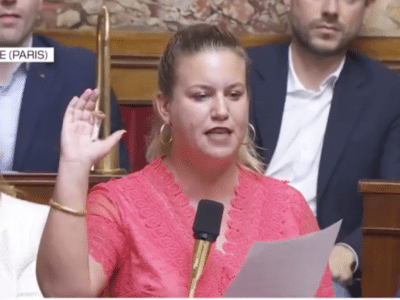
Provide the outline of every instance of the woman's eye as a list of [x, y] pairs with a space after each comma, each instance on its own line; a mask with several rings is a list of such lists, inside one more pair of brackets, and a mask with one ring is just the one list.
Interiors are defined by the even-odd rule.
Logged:
[[361, 2], [363, 0], [344, 0], [345, 3], [346, 1], [346, 3], [351, 5], [352, 4], [357, 4]]
[[231, 92], [230, 94], [230, 98], [233, 100], [237, 100], [241, 97], [243, 93], [239, 92]]
[[198, 94], [194, 94], [193, 97], [196, 101], [201, 101], [207, 98], [208, 96], [209, 95], [204, 93], [200, 93]]

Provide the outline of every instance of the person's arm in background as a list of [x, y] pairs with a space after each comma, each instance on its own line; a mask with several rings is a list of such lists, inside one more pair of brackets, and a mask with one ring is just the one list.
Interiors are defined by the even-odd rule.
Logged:
[[361, 226], [358, 226], [353, 232], [337, 243], [331, 253], [329, 260], [329, 264], [331, 271], [332, 279], [337, 282], [346, 285], [352, 285], [353, 275], [360, 267], [359, 259], [361, 254], [362, 244], [362, 237]]
[[[332, 252], [329, 262], [333, 279], [340, 283], [350, 285], [352, 282], [354, 272], [359, 271], [363, 239], [361, 225], [347, 235], [338, 239], [337, 244]], [[388, 112], [397, 112], [391, 123], [384, 140], [382, 153], [380, 160], [379, 178], [386, 179], [392, 179], [396, 180], [400, 179], [400, 97], [399, 99], [400, 91], [399, 86], [394, 87], [386, 97], [393, 99], [389, 103], [393, 107], [386, 107]]]

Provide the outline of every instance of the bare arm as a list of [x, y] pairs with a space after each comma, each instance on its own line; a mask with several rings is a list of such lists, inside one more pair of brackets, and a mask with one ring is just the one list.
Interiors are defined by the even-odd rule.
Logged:
[[[37, 264], [37, 275], [40, 288], [45, 296], [58, 297], [64, 296], [69, 297], [95, 297], [101, 292], [106, 283], [106, 276], [100, 264], [89, 256], [85, 217], [71, 214], [51, 208], [47, 221], [39, 249]], [[95, 120], [101, 118], [93, 112], [98, 95], [97, 91], [86, 90], [81, 97], [74, 97], [69, 104], [64, 117], [61, 138], [61, 152], [59, 168], [53, 199], [57, 203], [77, 211], [85, 211], [89, 175], [91, 166], [107, 153], [120, 139], [124, 131], [118, 131], [104, 141], [98, 140], [93, 141], [91, 137]]]

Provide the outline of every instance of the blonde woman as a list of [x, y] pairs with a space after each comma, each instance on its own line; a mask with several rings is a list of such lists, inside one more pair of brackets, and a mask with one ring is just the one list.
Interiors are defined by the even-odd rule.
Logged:
[[[109, 297], [188, 297], [194, 242], [192, 228], [194, 216], [199, 200], [208, 199], [219, 201], [225, 208], [219, 237], [212, 248], [202, 276], [196, 290], [195, 297], [221, 297], [238, 273], [252, 244], [256, 241], [287, 239], [318, 230], [316, 220], [301, 194], [285, 183], [262, 175], [262, 165], [255, 155], [248, 122], [249, 100], [247, 89], [247, 61], [245, 53], [238, 40], [229, 33], [211, 25], [198, 25], [181, 30], [171, 39], [160, 62], [159, 75], [160, 92], [155, 100], [155, 108], [160, 122], [154, 126], [154, 135], [148, 151], [149, 165], [140, 171], [95, 187], [87, 198], [88, 178], [91, 166], [117, 143], [124, 131], [117, 132], [105, 140], [92, 140], [93, 112], [98, 93], [89, 89], [80, 97], [74, 97], [67, 109], [63, 122], [60, 166], [52, 207], [44, 232], [38, 256], [38, 280], [44, 295], [54, 297], [95, 297], [107, 291]], [[334, 296], [328, 267], [316, 296]]]

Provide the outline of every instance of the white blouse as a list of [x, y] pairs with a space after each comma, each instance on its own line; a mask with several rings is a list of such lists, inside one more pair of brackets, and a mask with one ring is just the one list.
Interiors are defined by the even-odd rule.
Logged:
[[43, 230], [49, 210], [49, 206], [37, 204], [15, 198], [0, 192], [0, 297], [42, 297], [36, 278], [36, 260], [38, 248]]

